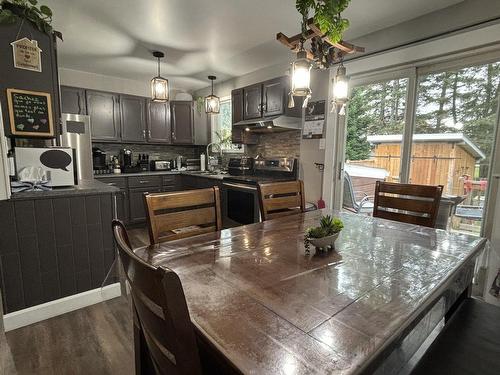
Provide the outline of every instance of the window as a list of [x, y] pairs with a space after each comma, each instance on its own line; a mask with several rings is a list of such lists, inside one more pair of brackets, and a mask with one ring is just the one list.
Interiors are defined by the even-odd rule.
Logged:
[[234, 144], [231, 142], [232, 134], [232, 123], [231, 102], [230, 98], [222, 98], [220, 104], [220, 111], [218, 115], [213, 115], [212, 138], [213, 142], [221, 143], [223, 152], [235, 153], [239, 153], [244, 152], [243, 146]]
[[[343, 208], [356, 212], [370, 214], [373, 206], [372, 197], [376, 180], [434, 185], [444, 185], [442, 207], [450, 210], [449, 221], [437, 224], [460, 232], [478, 235], [481, 231], [485, 210], [486, 195], [488, 187], [500, 90], [500, 62], [489, 56], [490, 63], [475, 57], [469, 64], [455, 65], [447, 62], [394, 73], [382, 73], [377, 77], [358, 78], [351, 94], [346, 120], [344, 149], [344, 171], [342, 192], [343, 196], [337, 195], [337, 199], [343, 199]], [[394, 74], [401, 74], [399, 79]]]

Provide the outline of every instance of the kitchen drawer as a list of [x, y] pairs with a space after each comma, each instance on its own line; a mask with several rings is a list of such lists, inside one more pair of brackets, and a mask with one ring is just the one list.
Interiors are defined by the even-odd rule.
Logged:
[[162, 183], [161, 176], [151, 176], [145, 175], [147, 176], [136, 176], [130, 177], [128, 178], [128, 182], [129, 188], [138, 188], [147, 187], [160, 188], [160, 187]]
[[118, 187], [122, 189], [126, 189], [127, 187], [126, 177], [104, 177], [102, 178], [96, 178], [97, 180], [110, 186], [114, 186]]
[[162, 176], [162, 182], [163, 186], [167, 186], [171, 185], [172, 186], [176, 184], [178, 180], [176, 175], [166, 175]]

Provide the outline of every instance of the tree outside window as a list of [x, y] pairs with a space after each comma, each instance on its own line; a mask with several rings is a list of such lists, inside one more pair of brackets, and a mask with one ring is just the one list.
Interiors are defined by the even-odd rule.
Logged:
[[212, 139], [216, 142], [220, 143], [222, 147], [223, 152], [238, 153], [244, 152], [242, 145], [233, 144], [231, 141], [232, 135], [232, 123], [231, 102], [230, 98], [220, 101], [220, 110], [219, 114], [213, 117]]

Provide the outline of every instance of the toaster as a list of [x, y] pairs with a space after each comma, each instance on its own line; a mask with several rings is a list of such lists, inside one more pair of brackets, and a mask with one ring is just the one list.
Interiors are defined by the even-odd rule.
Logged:
[[171, 161], [163, 160], [152, 160], [150, 163], [150, 169], [153, 171], [160, 171], [167, 170], [167, 171], [172, 169], [171, 166]]

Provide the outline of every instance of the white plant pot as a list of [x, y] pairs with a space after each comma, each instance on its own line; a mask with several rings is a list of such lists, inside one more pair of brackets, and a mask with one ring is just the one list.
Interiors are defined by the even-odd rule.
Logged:
[[325, 248], [329, 246], [332, 246], [339, 236], [340, 232], [338, 232], [334, 234], [326, 237], [320, 238], [310, 238], [309, 240], [310, 244], [317, 248]]

